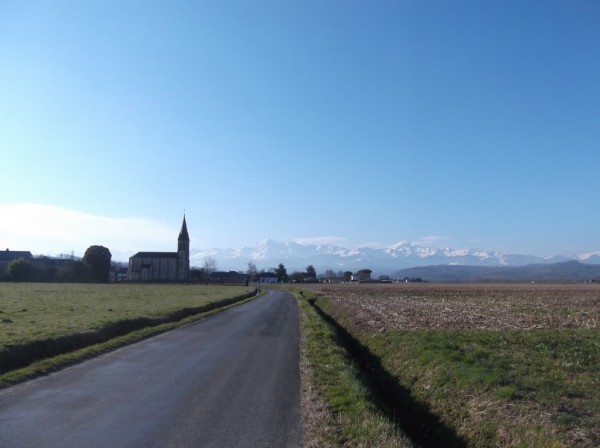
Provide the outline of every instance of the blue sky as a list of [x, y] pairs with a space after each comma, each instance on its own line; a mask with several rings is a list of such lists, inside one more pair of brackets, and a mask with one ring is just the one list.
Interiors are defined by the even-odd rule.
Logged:
[[0, 1], [0, 245], [39, 253], [82, 252], [91, 244], [104, 244], [115, 251], [172, 250], [185, 208], [193, 248], [244, 247], [263, 239], [332, 241], [345, 246], [388, 245], [403, 239], [430, 246], [468, 247], [540, 255], [600, 251], [600, 175], [600, 4], [596, 1], [264, 1]]

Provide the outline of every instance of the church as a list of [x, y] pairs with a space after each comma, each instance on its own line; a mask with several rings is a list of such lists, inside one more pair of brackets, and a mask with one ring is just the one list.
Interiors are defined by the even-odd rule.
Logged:
[[186, 282], [189, 278], [189, 269], [190, 265], [189, 256], [189, 245], [190, 241], [187, 228], [186, 220], [184, 215], [181, 229], [178, 238], [178, 248], [177, 252], [139, 252], [129, 258], [127, 277], [127, 281], [142, 282]]

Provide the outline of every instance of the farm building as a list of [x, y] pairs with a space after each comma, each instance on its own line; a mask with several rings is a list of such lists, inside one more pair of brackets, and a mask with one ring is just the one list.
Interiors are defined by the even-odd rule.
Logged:
[[211, 273], [210, 274], [210, 280], [212, 283], [225, 284], [246, 284], [248, 276], [244, 274], [234, 271], [216, 271]]

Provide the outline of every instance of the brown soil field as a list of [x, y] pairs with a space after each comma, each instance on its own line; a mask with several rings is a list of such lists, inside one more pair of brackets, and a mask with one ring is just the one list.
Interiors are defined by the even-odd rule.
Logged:
[[469, 329], [516, 330], [574, 328], [598, 328], [600, 324], [600, 285], [596, 284], [449, 284], [404, 283], [400, 284], [327, 284], [311, 285], [310, 289], [317, 291], [334, 300], [337, 305], [359, 320], [366, 331], [389, 329]]

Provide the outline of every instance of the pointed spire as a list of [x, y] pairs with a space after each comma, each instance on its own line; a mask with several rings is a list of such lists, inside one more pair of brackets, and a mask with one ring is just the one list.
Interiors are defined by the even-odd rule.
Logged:
[[179, 234], [178, 240], [184, 240], [189, 241], [189, 236], [187, 228], [185, 213], [184, 214], [181, 230]]

